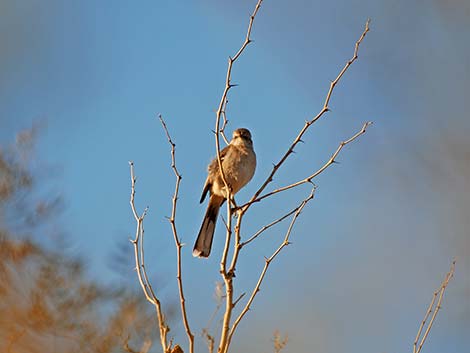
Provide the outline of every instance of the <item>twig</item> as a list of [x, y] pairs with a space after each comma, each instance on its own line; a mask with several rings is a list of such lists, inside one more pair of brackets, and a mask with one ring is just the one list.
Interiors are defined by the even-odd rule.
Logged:
[[220, 129], [220, 134], [224, 140], [224, 142], [228, 145], [229, 143], [228, 138], [227, 138], [225, 133], [225, 129], [228, 123], [228, 120], [226, 116], [226, 111], [228, 103], [228, 99], [226, 98], [223, 108], [221, 114], [222, 112], [223, 123], [221, 128]]
[[246, 292], [243, 293], [234, 301], [233, 306], [234, 308], [238, 303], [246, 294]]
[[227, 272], [226, 266], [226, 262], [230, 245], [231, 235], [231, 228], [232, 212], [231, 207], [232, 193], [225, 176], [222, 166], [220, 147], [219, 131], [221, 116], [227, 101], [227, 95], [229, 91], [233, 86], [231, 82], [231, 78], [232, 66], [240, 56], [251, 41], [250, 37], [254, 20], [257, 14], [263, 0], [258, 0], [250, 19], [244, 43], [233, 57], [229, 57], [226, 78], [225, 87], [216, 113], [215, 136], [215, 140], [218, 164], [222, 180], [223, 180], [227, 194], [227, 228], [225, 244], [220, 263], [220, 271], [225, 284], [226, 294], [226, 300], [225, 313], [223, 319], [222, 329], [218, 349], [218, 353], [224, 353], [228, 352], [229, 342], [227, 341], [230, 328], [230, 323], [233, 306], [233, 288], [232, 279], [233, 273]]
[[[238, 257], [242, 247], [241, 244], [241, 238], [240, 231], [242, 222], [244, 215], [244, 214], [243, 210], [239, 209], [238, 210], [238, 216], [236, 224], [234, 228], [235, 236], [234, 252], [233, 252], [231, 264], [228, 271], [229, 274], [234, 277], [235, 275], [236, 263], [237, 265]], [[232, 309], [235, 305], [236, 304], [232, 304]]]
[[224, 282], [226, 294], [225, 297], [225, 311], [222, 322], [222, 330], [219, 345], [218, 352], [223, 353], [227, 352], [228, 348], [227, 340], [230, 327], [231, 316], [233, 307], [233, 274], [226, 271], [226, 262], [230, 245], [231, 236], [232, 232], [231, 230], [232, 218], [230, 203], [227, 201], [227, 226], [226, 239], [222, 256], [220, 268], [220, 271]]
[[238, 325], [243, 318], [249, 310], [251, 305], [257, 294], [260, 290], [260, 287], [264, 279], [270, 264], [274, 259], [282, 250], [285, 247], [290, 244], [289, 240], [293, 227], [297, 220], [297, 219], [304, 208], [314, 197], [316, 188], [314, 185], [311, 191], [307, 198], [303, 200], [300, 206], [297, 210], [293, 216], [290, 224], [286, 232], [283, 242], [279, 246], [272, 254], [269, 258], [265, 258], [265, 263], [264, 267], [252, 292], [248, 301], [243, 309], [234, 322], [230, 331], [228, 340], [229, 345]]
[[[227, 353], [233, 335], [240, 321], [244, 317], [256, 295], [263, 280], [270, 263], [284, 247], [288, 245], [288, 240], [293, 226], [304, 205], [313, 197], [314, 187], [311, 194], [297, 210], [293, 212], [294, 216], [288, 230], [284, 241], [265, 263], [265, 267], [260, 275], [259, 280], [246, 305], [231, 327], [230, 324], [233, 307], [233, 279], [239, 252], [242, 246], [240, 234], [240, 229], [243, 217], [245, 213], [253, 202], [257, 202], [261, 194], [269, 183], [273, 180], [273, 176], [284, 162], [292, 153], [306, 131], [314, 123], [326, 112], [329, 111], [329, 104], [334, 88], [352, 63], [357, 59], [359, 46], [369, 29], [369, 19], [362, 34], [356, 43], [353, 57], [347, 62], [334, 81], [330, 82], [330, 87], [327, 93], [323, 107], [317, 115], [306, 123], [282, 158], [274, 167], [267, 179], [253, 196], [250, 201], [241, 208], [237, 206], [238, 218], [234, 229], [235, 239], [235, 246], [231, 264], [228, 271], [226, 265], [232, 234], [232, 212], [230, 202], [227, 202], [227, 228], [225, 244], [220, 264], [220, 271], [223, 278], [226, 292], [226, 302], [218, 353]], [[228, 92], [234, 86], [231, 82], [231, 72], [234, 63], [240, 56], [251, 41], [250, 36], [254, 20], [263, 0], [258, 0], [250, 19], [244, 43], [233, 57], [229, 57], [225, 86], [216, 115], [215, 138], [218, 167], [227, 192], [227, 201], [232, 199], [231, 191], [224, 174], [220, 152], [220, 136], [224, 131], [227, 121], [225, 113]], [[307, 182], [311, 183], [313, 178], [331, 165], [338, 154], [345, 145], [364, 133], [369, 123], [366, 123], [361, 131], [348, 140], [342, 143], [330, 160], [317, 172], [299, 182], [289, 185], [285, 190]], [[225, 119], [221, 130], [220, 123], [221, 117]]]
[[247, 240], [241, 243], [240, 244], [240, 249], [254, 240], [264, 232], [270, 228], [271, 227], [281, 222], [288, 217], [293, 214], [298, 210], [301, 205], [299, 205], [287, 213], [268, 224], [262, 227]]
[[245, 204], [238, 207], [244, 209], [253, 203], [259, 202], [264, 199], [280, 192], [285, 191], [303, 184], [312, 182], [313, 179], [323, 172], [329, 167], [336, 162], [336, 158], [344, 147], [348, 144], [352, 142], [365, 133], [367, 129], [373, 122], [366, 122], [359, 131], [352, 136], [348, 139], [340, 143], [336, 150], [332, 155], [328, 161], [320, 168], [309, 176], [301, 180], [283, 187], [277, 189], [251, 200]]
[[[221, 117], [223, 113], [225, 116], [225, 108], [227, 101], [228, 103], [227, 97], [229, 90], [234, 86], [231, 82], [231, 74], [233, 65], [236, 61], [241, 55], [245, 49], [252, 41], [250, 37], [254, 20], [257, 14], [263, 0], [258, 0], [258, 1], [252, 14], [251, 14], [246, 36], [244, 42], [237, 52], [233, 57], [229, 57], [227, 70], [226, 77], [225, 87], [216, 112], [215, 138], [217, 157], [219, 167], [221, 174], [222, 179], [225, 185], [227, 192], [227, 199], [231, 199], [231, 192], [229, 189], [222, 166], [220, 154], [220, 141], [219, 137], [220, 131], [219, 129]], [[228, 142], [226, 138], [224, 139]]]
[[[415, 339], [413, 345], [413, 353], [419, 353], [421, 350], [431, 329], [438, 312], [440, 310], [443, 297], [445, 291], [447, 286], [454, 275], [456, 260], [453, 260], [451, 267], [449, 271], [446, 275], [439, 288], [433, 293], [433, 297], [419, 328]], [[424, 333], [422, 337], [421, 336], [422, 331], [425, 326], [427, 320], [433, 311], [433, 313]], [[437, 297], [438, 299], [437, 303], [438, 304], [434, 305]]]
[[174, 172], [176, 180], [175, 184], [175, 188], [172, 200], [172, 209], [170, 218], [168, 220], [171, 226], [177, 252], [177, 280], [179, 292], [181, 313], [185, 329], [188, 339], [190, 353], [194, 353], [194, 335], [192, 334], [187, 316], [186, 303], [183, 287], [182, 274], [181, 252], [183, 245], [178, 236], [175, 222], [178, 196], [180, 183], [182, 178], [176, 167], [175, 150], [176, 145], [172, 140], [165, 122], [160, 114], [159, 118], [171, 148], [171, 167]]
[[[143, 222], [147, 212], [147, 207], [140, 217], [138, 214], [135, 205], [135, 190], [136, 178], [134, 172], [134, 165], [132, 161], [130, 161], [131, 189], [130, 203], [132, 212], [137, 223], [135, 238], [131, 241], [134, 247], [134, 253], [136, 270], [139, 282], [146, 298], [155, 307], [159, 326], [161, 345], [164, 353], [168, 353], [170, 350], [167, 337], [169, 329], [168, 325], [166, 323], [159, 299], [156, 296], [150, 283], [144, 266], [143, 241], [144, 231]], [[139, 249], [139, 242], [140, 244], [140, 252]]]
[[248, 203], [244, 206], [244, 210], [248, 209], [264, 190], [268, 184], [272, 182], [273, 178], [277, 171], [285, 161], [293, 152], [297, 144], [302, 141], [303, 136], [310, 126], [320, 119], [323, 115], [325, 113], [330, 110], [329, 105], [330, 100], [335, 87], [345, 73], [358, 57], [358, 53], [359, 47], [363, 40], [369, 29], [370, 20], [366, 20], [365, 28], [355, 45], [353, 56], [347, 62], [336, 78], [331, 83], [324, 102], [324, 106], [317, 115], [310, 120], [305, 122], [304, 126], [300, 131], [287, 151], [279, 161], [278, 163], [274, 165], [271, 172], [261, 187], [257, 190]]

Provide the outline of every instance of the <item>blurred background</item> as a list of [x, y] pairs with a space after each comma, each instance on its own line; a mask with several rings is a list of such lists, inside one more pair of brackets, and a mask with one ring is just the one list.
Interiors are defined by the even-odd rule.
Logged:
[[[250, 128], [259, 162], [254, 179], [238, 195], [239, 203], [248, 199], [259, 187], [306, 121], [321, 109], [329, 84], [350, 57], [367, 18], [372, 18], [371, 29], [361, 47], [358, 59], [339, 83], [330, 102], [331, 111], [311, 128], [270, 187], [274, 188], [305, 178], [327, 161], [339, 142], [355, 134], [366, 120], [374, 122], [365, 135], [345, 148], [336, 163], [316, 180], [317, 195], [300, 216], [289, 245], [272, 265], [259, 294], [234, 339], [233, 352], [271, 352], [275, 329], [290, 336], [285, 352], [409, 352], [433, 292], [439, 286], [453, 258], [457, 258], [456, 271], [423, 352], [468, 352], [470, 321], [470, 117], [470, 2], [464, 0], [394, 1], [264, 1], [252, 31], [253, 42], [233, 68], [232, 77], [237, 86], [229, 92], [227, 133], [238, 127]], [[137, 336], [153, 324], [137, 323], [151, 307], [139, 291], [128, 240], [136, 229], [129, 205], [130, 182], [128, 161], [133, 159], [138, 177], [136, 203], [139, 210], [150, 206], [146, 224], [146, 259], [153, 283], [167, 308], [176, 342], [184, 340], [184, 330], [172, 312], [176, 309], [175, 252], [171, 230], [165, 217], [170, 215], [174, 183], [168, 144], [157, 117], [161, 112], [176, 143], [177, 164], [182, 177], [176, 226], [183, 241], [183, 267], [189, 319], [200, 351], [206, 344], [199, 334], [207, 324], [215, 306], [214, 294], [224, 234], [220, 222], [209, 260], [194, 259], [190, 253], [206, 207], [198, 203], [208, 163], [215, 154], [213, 132], [217, 106], [224, 88], [227, 60], [241, 46], [255, 1], [226, 2], [207, 0], [195, 2], [155, 1], [102, 1], [4, 0], [0, 4], [0, 141], [2, 148], [2, 194], [1, 223], [5, 266], [0, 268], [12, 284], [0, 288], [7, 302], [26, 308], [36, 303], [30, 294], [38, 255], [46, 270], [62, 268], [61, 280], [41, 272], [55, 290], [78, 285], [69, 271], [87, 283], [72, 300], [79, 312], [81, 293], [93, 293], [91, 303], [104, 312], [103, 317], [118, 317], [120, 337], [110, 349], [120, 350], [127, 336], [139, 346], [153, 334]], [[62, 352], [75, 349], [79, 343], [62, 335], [61, 310], [59, 304], [53, 333], [42, 326], [27, 327], [28, 319], [45, 313], [8, 311], [16, 328], [4, 318], [0, 346], [13, 352]], [[283, 239], [288, 223], [273, 228], [241, 253], [235, 285], [236, 296], [253, 288], [265, 260]], [[309, 191], [307, 187], [282, 193], [252, 208], [242, 235], [247, 236], [294, 207]], [[81, 316], [82, 328], [97, 312], [88, 308], [92, 313]], [[30, 262], [18, 265], [19, 257], [31, 255]], [[77, 332], [76, 322], [66, 326], [70, 333]], [[132, 320], [136, 332], [123, 329]], [[10, 304], [2, 304], [3, 318]], [[90, 326], [81, 338], [97, 329]], [[161, 351], [155, 341], [153, 352]]]

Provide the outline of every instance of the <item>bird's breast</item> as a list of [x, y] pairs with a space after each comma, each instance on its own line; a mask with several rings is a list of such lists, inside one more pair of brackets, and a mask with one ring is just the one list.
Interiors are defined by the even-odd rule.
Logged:
[[237, 192], [249, 182], [252, 178], [254, 174], [256, 167], [256, 156], [253, 150], [240, 150], [237, 156], [239, 158], [233, 158], [232, 160], [233, 164], [227, 165], [227, 182], [231, 185], [233, 194]]

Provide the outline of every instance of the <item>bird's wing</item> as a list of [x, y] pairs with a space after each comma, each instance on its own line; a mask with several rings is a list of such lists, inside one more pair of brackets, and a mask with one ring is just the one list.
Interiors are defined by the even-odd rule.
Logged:
[[[201, 204], [203, 202], [206, 196], [208, 191], [210, 191], [212, 186], [213, 180], [213, 175], [218, 175], [218, 161], [216, 156], [211, 162], [208, 167], [208, 176], [205, 182], [202, 193], [200, 201]], [[220, 152], [220, 156], [221, 162], [223, 162], [229, 150], [229, 146], [224, 147]]]
[[200, 203], [202, 203], [206, 197], [207, 193], [210, 189], [212, 185], [212, 184], [209, 180], [209, 178], [207, 178], [203, 189], [200, 201]]

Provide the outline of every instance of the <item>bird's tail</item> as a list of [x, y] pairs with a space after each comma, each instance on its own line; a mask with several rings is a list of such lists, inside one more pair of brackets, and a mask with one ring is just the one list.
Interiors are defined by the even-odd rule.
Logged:
[[210, 254], [213, 238], [216, 222], [220, 206], [225, 202], [223, 197], [215, 195], [211, 195], [209, 201], [205, 216], [193, 249], [193, 257], [203, 257], [207, 258]]

